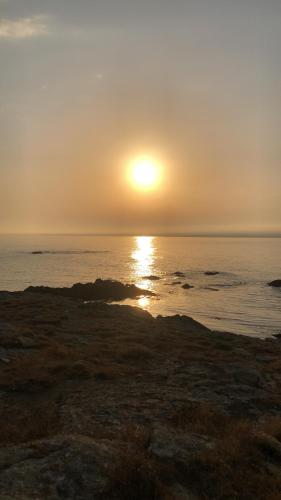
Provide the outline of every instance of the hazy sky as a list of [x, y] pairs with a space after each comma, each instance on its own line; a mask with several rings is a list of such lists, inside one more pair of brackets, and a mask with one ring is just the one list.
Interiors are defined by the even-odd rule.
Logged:
[[[0, 232], [132, 232], [136, 233], [214, 231], [281, 231], [281, 28], [281, 0], [0, 0]], [[163, 162], [164, 178], [161, 187], [153, 192], [145, 193], [132, 190], [126, 179], [127, 160], [140, 154], [156, 155]]]

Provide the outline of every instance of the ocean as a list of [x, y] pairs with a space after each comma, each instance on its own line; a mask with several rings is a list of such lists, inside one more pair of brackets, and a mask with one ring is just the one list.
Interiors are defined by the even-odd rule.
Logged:
[[[78, 282], [90, 282], [99, 277], [115, 279], [149, 289], [158, 295], [154, 298], [143, 297], [136, 300], [128, 300], [122, 303], [138, 306], [149, 311], [153, 316], [181, 314], [190, 316], [213, 329], [266, 338], [281, 331], [281, 290], [268, 287], [267, 282], [281, 277], [281, 238], [199, 237], [119, 236], [55, 235], [1, 235], [0, 240], [0, 289], [12, 291], [22, 290], [31, 285], [68, 286]], [[158, 276], [159, 280], [152, 281], [145, 278], [150, 275]], [[183, 290], [182, 285], [189, 283], [193, 288]], [[215, 275], [205, 275], [208, 271], [220, 273]], [[174, 276], [178, 272], [183, 273], [184, 277]]]

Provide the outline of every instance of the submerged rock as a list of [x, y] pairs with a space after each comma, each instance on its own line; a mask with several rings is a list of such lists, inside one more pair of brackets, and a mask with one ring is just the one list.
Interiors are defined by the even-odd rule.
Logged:
[[273, 281], [268, 283], [269, 286], [274, 287], [281, 287], [281, 279], [276, 279], [278, 280], [273, 280]]
[[181, 288], [186, 289], [190, 289], [194, 288], [194, 286], [187, 283], [181, 286], [183, 287]]
[[79, 283], [75, 284], [71, 287], [65, 287], [57, 288], [41, 286], [36, 287], [30, 286], [24, 292], [56, 295], [85, 300], [117, 300], [115, 301], [123, 300], [127, 298], [135, 298], [143, 295], [148, 296], [156, 296], [153, 292], [138, 287], [132, 284], [124, 284], [118, 281], [97, 279], [94, 283]]
[[178, 271], [171, 274], [174, 276], [180, 277], [184, 277], [186, 275], [182, 272]]
[[220, 274], [218, 271], [206, 271], [204, 274], [208, 276], [214, 276]]

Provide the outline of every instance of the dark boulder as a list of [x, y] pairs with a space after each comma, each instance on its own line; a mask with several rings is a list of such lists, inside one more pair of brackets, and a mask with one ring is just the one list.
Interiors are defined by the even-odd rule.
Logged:
[[135, 298], [143, 295], [148, 296], [154, 296], [155, 294], [148, 290], [143, 289], [131, 284], [124, 284], [118, 281], [97, 279], [94, 283], [78, 283], [69, 288], [65, 287], [57, 288], [40, 286], [36, 287], [30, 286], [24, 291], [31, 293], [50, 294], [84, 300], [117, 300], [115, 301], [123, 300], [127, 298]]
[[190, 289], [195, 287], [187, 283], [181, 286], [183, 287], [181, 288], [186, 289]]
[[273, 280], [273, 281], [268, 283], [269, 286], [274, 287], [281, 287], [281, 279], [276, 279], [278, 280]]
[[160, 277], [153, 275], [147, 275], [149, 276], [144, 276], [142, 279], [144, 280], [157, 281], [161, 279]]

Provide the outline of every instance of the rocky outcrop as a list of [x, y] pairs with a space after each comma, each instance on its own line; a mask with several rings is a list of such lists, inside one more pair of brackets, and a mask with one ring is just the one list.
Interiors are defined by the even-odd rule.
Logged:
[[80, 499], [91, 500], [95, 498], [102, 498], [110, 488], [110, 480], [108, 469], [116, 459], [116, 450], [108, 443], [97, 442], [92, 439], [81, 436], [60, 436], [47, 440], [40, 440], [24, 446], [9, 447], [0, 451], [0, 493], [1, 499], [38, 500], [48, 499], [57, 500], [65, 498], [71, 500]]
[[118, 281], [97, 279], [94, 283], [78, 283], [69, 288], [67, 287], [63, 287], [57, 288], [41, 286], [36, 287], [32, 286], [28, 287], [25, 292], [31, 293], [48, 294], [85, 300], [93, 300], [118, 301], [130, 298], [136, 298], [140, 296], [154, 296], [155, 294], [151, 291], [140, 288], [132, 284], [124, 284]]
[[269, 286], [274, 287], [279, 287], [277, 288], [281, 287], [281, 279], [276, 279], [278, 280], [274, 280], [268, 283]]
[[23, 500], [122, 500], [126, 499], [147, 500], [225, 498], [250, 499], [279, 498], [281, 454], [280, 442], [281, 390], [281, 343], [274, 339], [263, 340], [209, 330], [188, 316], [155, 317], [137, 307], [78, 300], [53, 293], [7, 292], [0, 295], [0, 387], [1, 394], [0, 417], [0, 499]]

